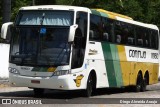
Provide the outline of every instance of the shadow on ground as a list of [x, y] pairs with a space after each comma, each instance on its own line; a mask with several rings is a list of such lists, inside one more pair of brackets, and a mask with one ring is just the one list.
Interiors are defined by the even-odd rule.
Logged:
[[[45, 90], [45, 91], [44, 95], [39, 98], [46, 99], [70, 99], [81, 98], [85, 97], [83, 93], [85, 91], [66, 91], [50, 90]], [[133, 91], [129, 88], [104, 88], [102, 89], [95, 90], [97, 91], [92, 95], [95, 96], [106, 95], [110, 95], [122, 93], [132, 93]], [[0, 93], [0, 97], [9, 97], [24, 98], [37, 98], [34, 95], [33, 91], [31, 90], [24, 90], [20, 91], [8, 92]]]

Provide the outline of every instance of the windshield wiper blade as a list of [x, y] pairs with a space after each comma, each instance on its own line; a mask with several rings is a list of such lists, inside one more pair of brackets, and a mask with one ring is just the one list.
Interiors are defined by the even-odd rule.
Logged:
[[43, 22], [45, 17], [45, 13], [43, 13], [42, 18], [40, 21], [40, 25], [43, 25]]
[[[35, 55], [30, 53], [24, 53], [26, 54], [13, 55], [12, 56], [13, 59], [18, 58], [20, 58], [22, 60], [18, 62], [21, 64], [22, 66], [24, 63], [24, 61], [25, 59], [30, 57], [32, 59], [36, 58], [35, 57]], [[33, 61], [35, 60], [30, 60]]]

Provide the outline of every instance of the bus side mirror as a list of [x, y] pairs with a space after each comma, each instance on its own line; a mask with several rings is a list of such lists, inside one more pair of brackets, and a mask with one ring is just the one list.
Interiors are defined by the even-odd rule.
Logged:
[[75, 32], [78, 27], [78, 25], [76, 24], [71, 26], [70, 26], [68, 39], [68, 42], [73, 42], [74, 41], [75, 33]]
[[6, 22], [8, 23], [4, 23], [2, 26], [1, 31], [1, 38], [4, 39], [10, 40], [11, 36], [11, 27], [13, 26], [13, 22]]

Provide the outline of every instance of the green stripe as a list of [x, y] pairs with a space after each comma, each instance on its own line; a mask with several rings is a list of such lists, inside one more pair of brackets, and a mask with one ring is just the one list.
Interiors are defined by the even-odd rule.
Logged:
[[116, 74], [117, 87], [118, 86], [122, 86], [123, 85], [122, 74], [121, 70], [122, 70], [120, 65], [120, 61], [118, 53], [118, 47], [115, 45], [114, 44], [115, 48], [116, 59], [117, 60], [113, 62], [115, 62], [114, 66]]
[[104, 17], [109, 17], [108, 14], [107, 14], [103, 12], [98, 11], [94, 9], [91, 9], [92, 14], [93, 14]]
[[110, 46], [110, 44], [106, 43], [103, 42], [102, 45], [103, 52], [105, 61], [106, 69], [108, 78], [109, 86], [109, 87], [113, 87], [117, 86], [115, 75], [115, 73], [113, 61], [114, 55], [111, 51], [112, 50]]
[[108, 15], [102, 12], [100, 12], [101, 16], [106, 17], [108, 17]]
[[121, 70], [120, 62], [118, 52], [117, 46], [113, 44], [104, 43], [103, 41], [102, 46], [103, 52], [105, 61], [106, 69], [108, 78], [109, 86], [110, 87], [119, 87], [123, 85], [122, 75]]
[[97, 11], [93, 9], [91, 9], [92, 14], [94, 14], [100, 16], [101, 16], [100, 12]]

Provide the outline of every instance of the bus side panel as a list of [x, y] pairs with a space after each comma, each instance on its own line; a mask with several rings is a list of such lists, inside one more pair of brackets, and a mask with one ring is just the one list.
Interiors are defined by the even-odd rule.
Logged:
[[128, 84], [132, 85], [136, 85], [136, 83], [137, 73], [135, 69], [136, 65], [136, 62], [131, 62], [131, 67], [130, 76], [129, 80], [130, 78], [130, 83]]
[[122, 76], [123, 82], [123, 86], [126, 86], [130, 84], [130, 76], [131, 66], [131, 62], [127, 61], [125, 47], [120, 45], [117, 45], [118, 52], [120, 65], [121, 67]]
[[158, 82], [158, 75], [159, 67], [158, 69], [159, 65], [157, 64], [153, 64], [153, 70], [150, 76], [150, 79], [149, 84], [153, 84]]
[[[123, 56], [125, 56], [124, 54], [126, 53], [126, 57], [128, 62], [131, 62], [131, 67], [129, 77], [129, 81], [130, 81], [129, 85], [136, 85], [137, 77], [138, 73], [141, 72], [142, 72], [143, 79], [144, 77], [146, 72], [150, 73], [149, 74], [149, 84], [152, 84], [157, 83], [158, 79], [158, 58], [156, 56], [152, 56], [152, 54], [154, 55], [158, 53], [158, 51], [156, 50], [140, 48], [127, 46], [123, 46], [126, 48], [121, 52], [120, 51], [119, 54], [122, 53]], [[119, 49], [123, 47], [121, 46], [119, 46]], [[124, 66], [123, 68], [122, 66], [122, 72], [123, 70]], [[123, 53], [124, 51], [125, 53]]]
[[87, 59], [88, 57], [88, 64], [87, 62], [88, 67], [87, 68], [89, 71], [90, 73], [90, 70], [95, 70], [97, 77], [97, 88], [108, 87], [109, 87], [108, 78], [107, 74], [105, 61], [103, 52], [101, 42], [96, 42], [88, 44], [89, 51], [88, 55]]

